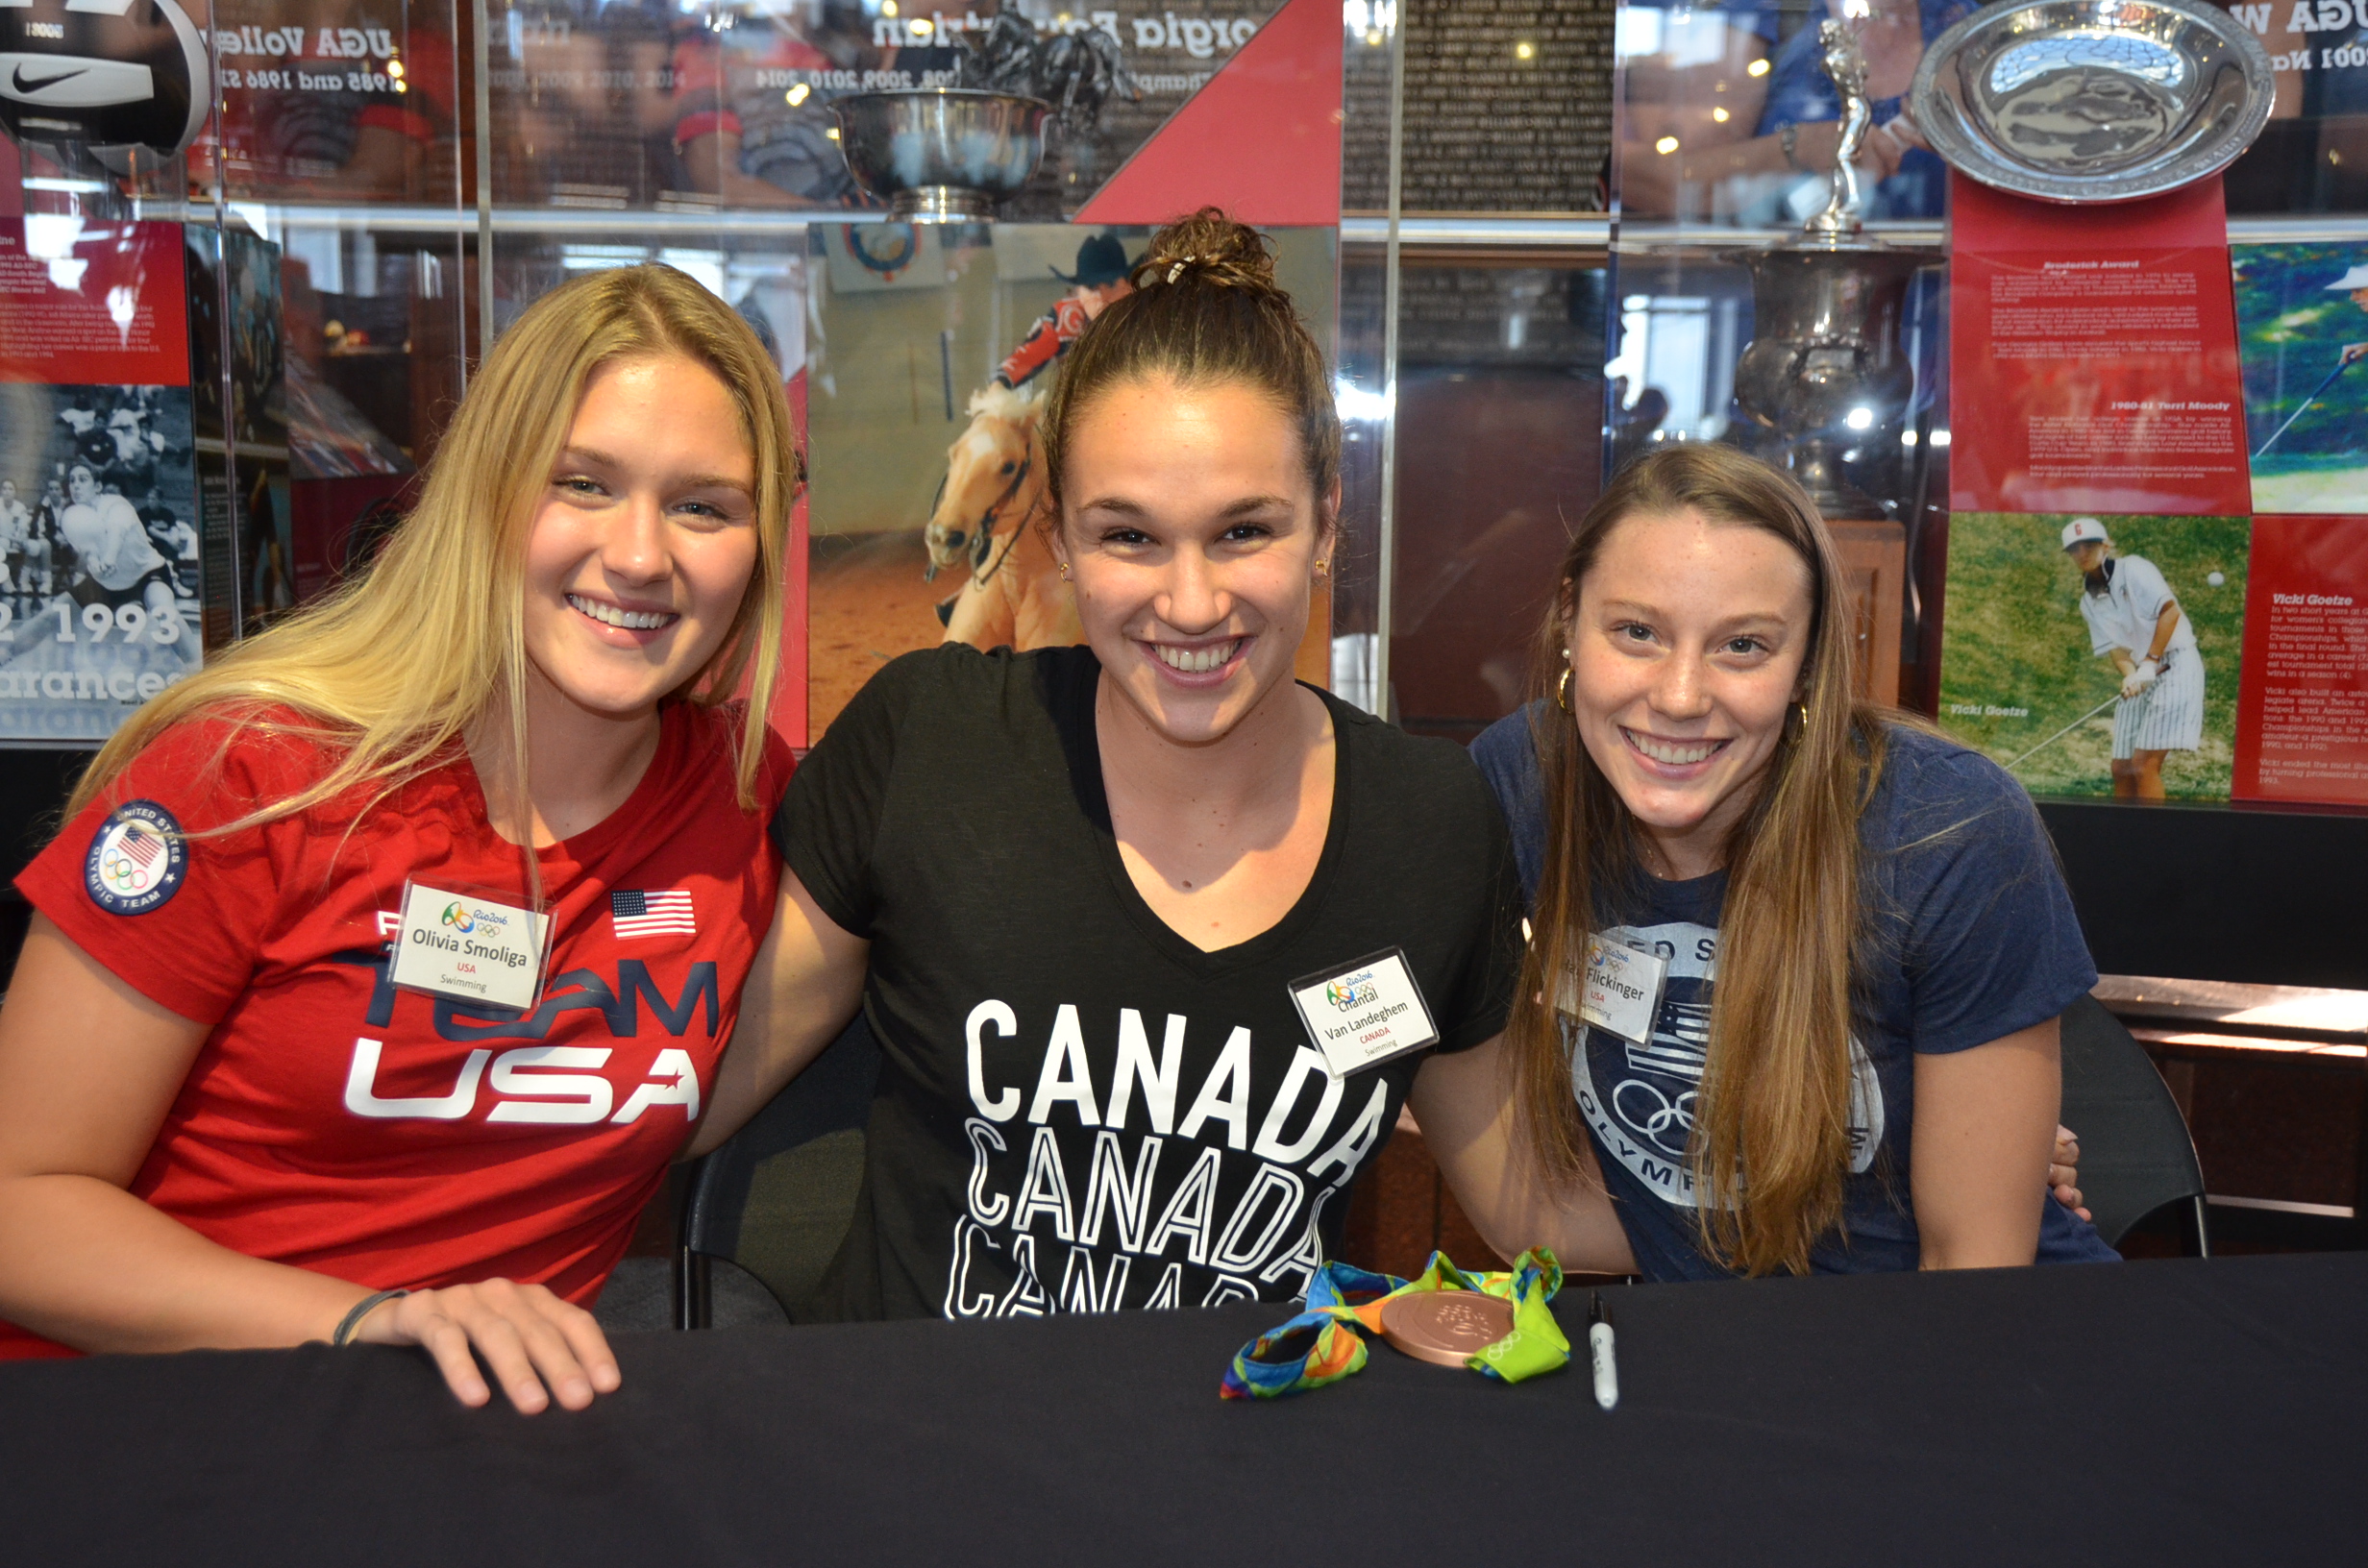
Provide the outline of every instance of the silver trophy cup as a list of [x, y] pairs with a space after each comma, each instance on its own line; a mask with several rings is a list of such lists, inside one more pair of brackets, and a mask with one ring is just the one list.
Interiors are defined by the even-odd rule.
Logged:
[[853, 179], [868, 194], [888, 200], [895, 217], [929, 220], [993, 218], [998, 203], [1024, 187], [1042, 159], [1049, 105], [1036, 98], [950, 87], [864, 93], [840, 98], [828, 106], [838, 122], [840, 145]]
[[1872, 121], [1863, 63], [1854, 32], [1831, 19], [1821, 24], [1822, 61], [1843, 103], [1842, 133], [1828, 202], [1789, 242], [1736, 256], [1754, 278], [1754, 338], [1739, 359], [1735, 377], [1736, 403], [1747, 418], [1783, 437], [1786, 461], [1827, 518], [1880, 519], [1889, 515], [1884, 502], [1849, 480], [1846, 471], [1856, 453], [1878, 457], [1866, 468], [1896, 469], [1899, 433], [1913, 391], [1913, 369], [1900, 344], [1909, 282], [1934, 257], [1862, 237], [1856, 157]]
[[1736, 403], [1752, 421], [1783, 437], [1788, 464], [1828, 519], [1886, 517], [1883, 502], [1845, 478], [1848, 456], [1884, 441], [1894, 447], [1913, 390], [1913, 371], [1901, 345], [1901, 327], [1910, 281], [1928, 258], [1920, 253], [1867, 245], [1801, 244], [1742, 256], [1754, 279], [1754, 338], [1738, 362], [1735, 379]]

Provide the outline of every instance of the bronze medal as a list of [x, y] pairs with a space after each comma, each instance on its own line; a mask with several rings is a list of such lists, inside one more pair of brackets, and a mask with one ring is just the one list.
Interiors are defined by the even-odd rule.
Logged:
[[1405, 1355], [1437, 1364], [1459, 1367], [1514, 1330], [1516, 1310], [1510, 1301], [1466, 1289], [1409, 1293], [1388, 1301], [1380, 1314], [1384, 1340]]

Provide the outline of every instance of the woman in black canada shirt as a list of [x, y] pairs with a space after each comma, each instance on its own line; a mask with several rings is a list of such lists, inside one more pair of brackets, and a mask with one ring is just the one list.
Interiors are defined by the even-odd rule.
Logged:
[[[1335, 536], [1340, 432], [1328, 376], [1257, 234], [1210, 210], [1163, 230], [1121, 298], [1073, 347], [1044, 421], [1057, 513], [1048, 524], [1090, 646], [1016, 654], [950, 645], [891, 663], [851, 703], [799, 770], [773, 829], [790, 874], [702, 1141], [712, 1144], [837, 1032], [860, 995], [885, 1055], [855, 1224], [823, 1288], [820, 1315], [970, 1317], [1292, 1298], [1337, 1239], [1349, 1184], [1386, 1139], [1410, 1093], [1425, 1127], [1492, 1139], [1508, 1096], [1493, 1066], [1519, 953], [1520, 893], [1504, 822], [1461, 748], [1407, 735], [1292, 678], [1293, 665]], [[1429, 1046], [1335, 1073], [1315, 1040], [1336, 1046]]]

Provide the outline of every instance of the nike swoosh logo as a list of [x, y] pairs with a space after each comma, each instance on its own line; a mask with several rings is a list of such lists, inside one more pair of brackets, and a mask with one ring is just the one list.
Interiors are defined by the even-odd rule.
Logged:
[[18, 93], [34, 93], [86, 73], [88, 67], [82, 67], [36, 80], [28, 80], [23, 67], [20, 63], [15, 70], [12, 84]]

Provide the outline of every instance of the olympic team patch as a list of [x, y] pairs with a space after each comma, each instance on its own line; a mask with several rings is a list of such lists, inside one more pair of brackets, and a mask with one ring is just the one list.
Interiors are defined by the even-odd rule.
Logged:
[[92, 842], [86, 863], [86, 888], [95, 904], [110, 913], [125, 916], [144, 914], [169, 900], [184, 883], [186, 868], [186, 848], [180, 824], [164, 806], [143, 799], [125, 802], [109, 816]]

